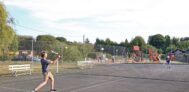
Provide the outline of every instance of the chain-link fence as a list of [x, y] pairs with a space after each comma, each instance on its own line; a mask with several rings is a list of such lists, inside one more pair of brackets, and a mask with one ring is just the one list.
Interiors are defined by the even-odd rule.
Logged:
[[[23, 41], [20, 41], [18, 46], [14, 48], [18, 50], [14, 50], [7, 48], [8, 49], [3, 49], [1, 53], [0, 54], [0, 59], [2, 66], [1, 72], [6, 73], [4, 74], [8, 73], [8, 65], [13, 64], [31, 64], [32, 68], [35, 72], [39, 72], [41, 68], [40, 63], [40, 52], [45, 50], [48, 54], [48, 59], [54, 60], [53, 59], [57, 56], [51, 51], [54, 51], [60, 54], [61, 58], [58, 65], [52, 65], [51, 69], [55, 72], [57, 72], [61, 71], [66, 68], [78, 68], [77, 65], [77, 61], [91, 61], [96, 64], [103, 64], [130, 63], [164, 63], [165, 61], [166, 55], [160, 55], [154, 52], [155, 53], [149, 53], [149, 51], [144, 52], [142, 51], [131, 51], [127, 48], [122, 46], [99, 45], [86, 44], [78, 43], [68, 43], [48, 41], [41, 41], [27, 40]], [[181, 54], [174, 54], [175, 56], [172, 61], [182, 61], [186, 64], [189, 60], [189, 55], [187, 54], [183, 54], [179, 53]]]
[[[5, 74], [9, 73], [8, 68], [9, 65], [22, 64], [30, 64], [33, 71], [34, 72], [41, 72], [40, 59], [40, 55], [41, 51], [46, 51], [48, 54], [48, 59], [52, 60], [57, 57], [56, 56], [52, 51], [55, 51], [61, 55], [62, 55], [62, 57], [59, 61], [59, 64], [57, 69], [57, 65], [51, 65], [53, 66], [49, 68], [55, 72], [59, 72], [58, 71], [63, 69], [63, 51], [65, 47], [64, 44], [58, 42], [46, 41], [40, 41], [28, 40], [26, 41], [20, 41], [18, 45], [17, 50], [14, 51], [8, 48], [2, 51], [0, 57], [0, 59], [2, 66], [0, 74]], [[70, 64], [69, 66], [71, 66]]]

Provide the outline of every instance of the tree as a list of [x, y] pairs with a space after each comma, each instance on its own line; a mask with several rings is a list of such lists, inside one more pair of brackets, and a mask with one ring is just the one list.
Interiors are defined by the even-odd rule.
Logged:
[[78, 50], [77, 46], [74, 46], [70, 45], [69, 47], [68, 45], [68, 48], [64, 50], [64, 55], [63, 53], [64, 57], [64, 59], [63, 57], [64, 61], [69, 61], [67, 62], [73, 61], [71, 62], [76, 61], [83, 59], [80, 57], [82, 57], [82, 53]]
[[166, 52], [164, 53], [168, 53], [174, 51], [176, 49], [175, 45], [171, 45], [166, 48]]
[[149, 36], [148, 41], [149, 44], [159, 49], [165, 50], [164, 45], [165, 47], [164, 43], [165, 45], [165, 40], [164, 36], [160, 34], [155, 34], [157, 35]]
[[125, 39], [125, 41], [120, 43], [119, 46], [121, 46], [128, 47], [129, 45], [129, 43], [127, 39]]
[[178, 46], [180, 41], [179, 38], [173, 37], [172, 42], [173, 45]]
[[55, 42], [56, 40], [57, 39], [53, 36], [49, 35], [40, 35], [38, 36], [37, 37], [37, 41], [50, 41]]
[[86, 44], [88, 43], [83, 44], [79, 43], [76, 43], [71, 45], [78, 47], [77, 48], [80, 52], [82, 56], [83, 59], [86, 58], [89, 53], [93, 51], [94, 46], [91, 44]]
[[95, 44], [100, 44], [100, 40], [101, 39], [97, 38]]
[[101, 39], [97, 38], [95, 44], [96, 45], [105, 45], [105, 41], [103, 40], [99, 40]]
[[0, 2], [0, 31], [4, 30], [4, 28], [7, 24], [7, 19], [8, 15], [5, 9], [3, 4]]
[[167, 47], [171, 45], [171, 39], [169, 35], [166, 35], [165, 38], [165, 47]]
[[122, 42], [118, 45], [121, 46], [126, 47], [125, 42]]
[[158, 52], [160, 54], [164, 53], [163, 52], [163, 50], [162, 49], [158, 49], [157, 53]]
[[135, 38], [131, 40], [130, 45], [132, 46], [136, 45], [140, 47], [141, 48], [145, 47], [145, 43], [146, 44], [144, 40], [141, 36], [136, 36]]
[[57, 40], [56, 39], [54, 36], [48, 35], [40, 35], [36, 37], [38, 38], [37, 39], [34, 48], [35, 46], [35, 49], [39, 51], [44, 50], [50, 51], [51, 50], [57, 50], [57, 51], [61, 49], [61, 47], [62, 49], [65, 43], [61, 42]]
[[85, 40], [86, 45], [87, 44], [91, 43], [90, 42], [88, 38]]
[[32, 43], [33, 37], [31, 36], [23, 36], [19, 35], [18, 38], [18, 42], [19, 44], [18, 49], [21, 50], [31, 50], [32, 48]]
[[18, 36], [18, 40], [21, 41], [25, 41], [32, 40], [35, 39], [31, 36], [19, 35]]
[[179, 46], [180, 49], [184, 49], [185, 50], [189, 48], [189, 41], [181, 41], [178, 46]]
[[188, 41], [189, 39], [189, 37], [184, 37], [179, 39], [181, 40], [179, 41]]
[[55, 39], [61, 42], [67, 42], [67, 39], [63, 37], [58, 37]]
[[[13, 29], [9, 24], [8, 26], [7, 20], [9, 19], [8, 16], [8, 15], [5, 9], [3, 4], [0, 2], [0, 55], [6, 55], [10, 52], [11, 48], [10, 50], [11, 45], [16, 41], [15, 37], [16, 39], [16, 34]], [[13, 49], [17, 49], [16, 47]], [[17, 45], [16, 42], [15, 45]]]
[[125, 40], [124, 44], [125, 42], [125, 46], [126, 48], [129, 44], [128, 40], [126, 38]]
[[130, 51], [134, 50], [132, 49], [134, 45], [135, 47], [135, 45], [139, 46], [141, 51], [145, 52], [146, 50], [145, 51], [146, 45], [146, 44], [144, 40], [141, 36], [137, 36], [133, 39], [132, 39], [128, 47], [129, 51]]
[[18, 49], [19, 46], [18, 37], [15, 35], [13, 39], [13, 41], [10, 45], [9, 47], [10, 51], [13, 51], [14, 53], [15, 54]]
[[112, 45], [113, 43], [108, 37], [105, 41], [105, 45]]

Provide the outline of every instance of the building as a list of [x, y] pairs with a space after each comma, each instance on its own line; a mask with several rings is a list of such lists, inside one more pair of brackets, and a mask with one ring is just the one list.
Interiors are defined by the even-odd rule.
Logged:
[[189, 62], [189, 50], [183, 51], [185, 50], [177, 49], [173, 51], [172, 52], [172, 53], [177, 61], [188, 62]]

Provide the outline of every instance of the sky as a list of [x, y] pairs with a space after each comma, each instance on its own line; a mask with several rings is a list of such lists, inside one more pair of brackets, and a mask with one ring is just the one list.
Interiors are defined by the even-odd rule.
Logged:
[[109, 38], [113, 41], [120, 42], [126, 39], [130, 40], [137, 36], [142, 36], [146, 42], [150, 35], [160, 34], [164, 35], [169, 35], [172, 37], [184, 37], [189, 36], [189, 1], [187, 0], [1, 0], [5, 5], [10, 17], [15, 18], [16, 24], [14, 27], [18, 35], [31, 35], [35, 37], [38, 35], [49, 34], [57, 37], [58, 36], [64, 37], [70, 41], [75, 41], [82, 42], [83, 38], [83, 35], [90, 40], [93, 44], [97, 38], [104, 39]]

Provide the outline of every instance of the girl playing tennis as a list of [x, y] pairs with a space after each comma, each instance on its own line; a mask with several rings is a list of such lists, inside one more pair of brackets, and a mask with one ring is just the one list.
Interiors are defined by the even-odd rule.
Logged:
[[49, 79], [51, 80], [51, 90], [49, 91], [54, 92], [56, 91], [54, 87], [54, 78], [51, 72], [49, 70], [48, 72], [48, 68], [47, 70], [49, 64], [56, 64], [59, 59], [60, 59], [60, 55], [58, 53], [57, 56], [54, 60], [47, 60], [47, 58], [48, 54], [44, 51], [42, 51], [41, 54], [41, 60], [42, 72], [44, 79], [44, 81], [38, 85], [35, 89], [32, 90], [32, 92], [38, 92], [39, 89], [46, 85]]

